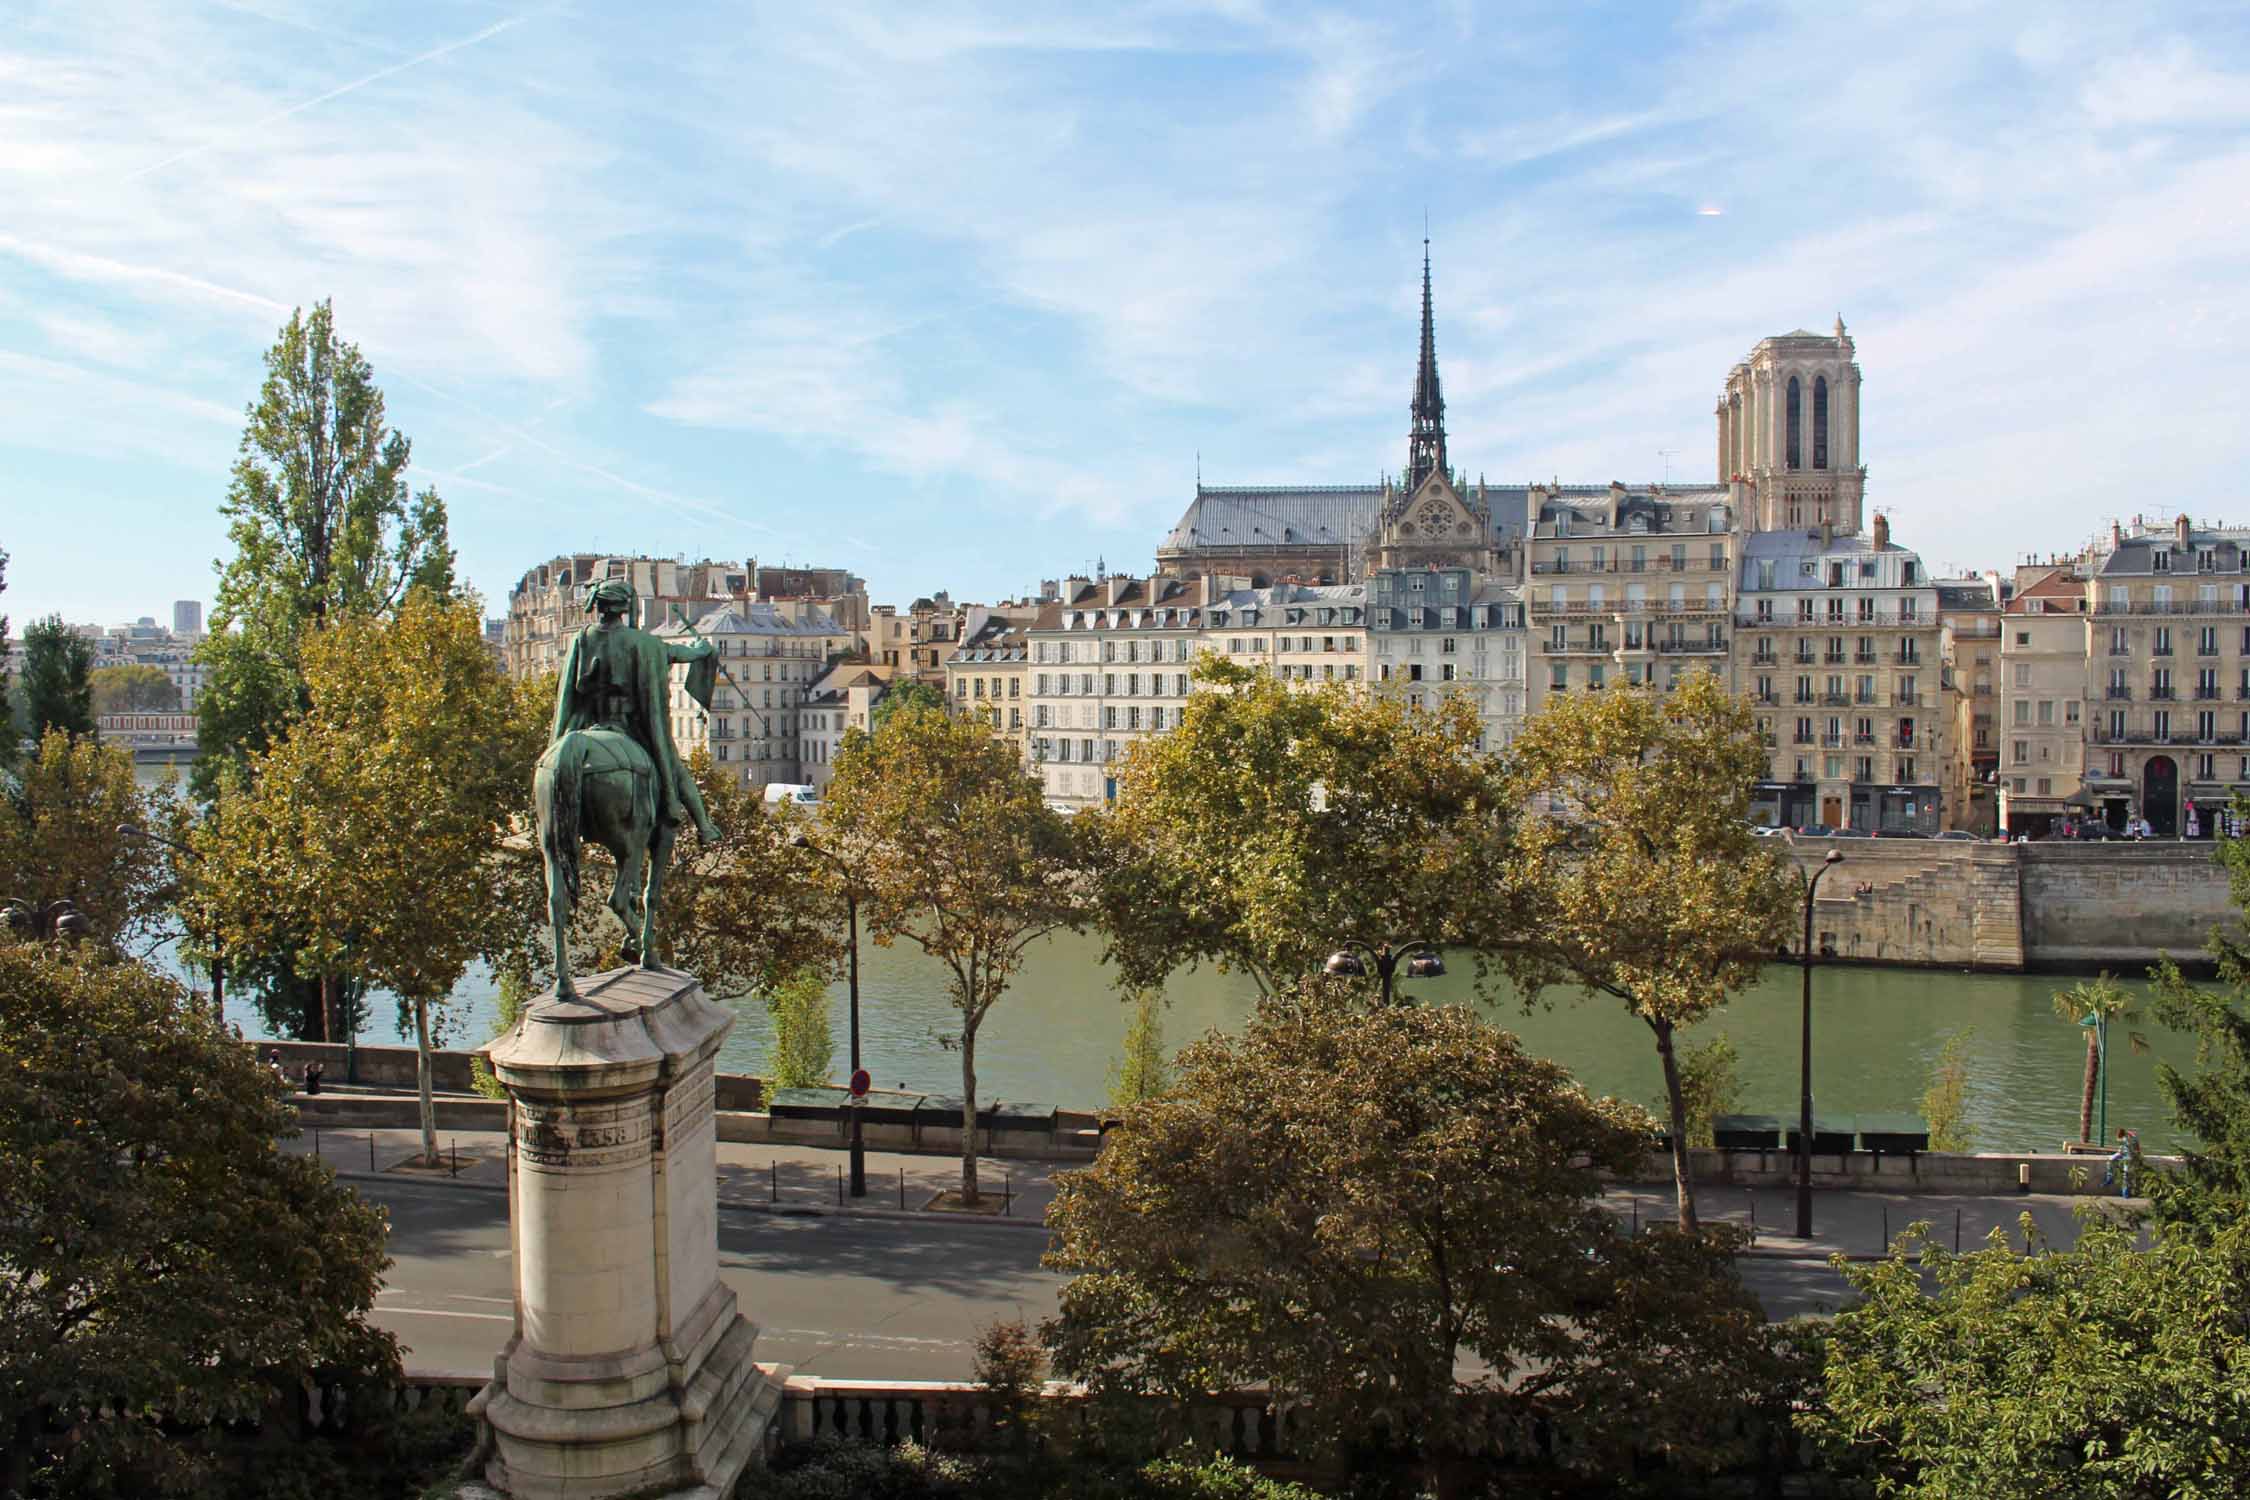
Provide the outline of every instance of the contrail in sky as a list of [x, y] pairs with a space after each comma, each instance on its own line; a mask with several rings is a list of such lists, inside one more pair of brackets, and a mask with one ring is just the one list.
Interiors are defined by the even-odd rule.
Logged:
[[[238, 139], [242, 136], [406, 70], [478, 43], [522, 23], [529, 15], [518, 15], [493, 24], [467, 37], [442, 45], [373, 72], [323, 93], [272, 113], [245, 126], [229, 139]], [[127, 174], [125, 180], [130, 181], [153, 173], [228, 143], [221, 141], [193, 147]]]

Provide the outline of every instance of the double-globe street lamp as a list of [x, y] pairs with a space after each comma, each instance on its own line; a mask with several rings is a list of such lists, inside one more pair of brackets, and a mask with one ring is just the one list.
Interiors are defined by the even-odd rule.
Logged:
[[1816, 888], [1821, 878], [1844, 859], [1842, 853], [1831, 846], [1819, 867], [1805, 882], [1803, 913], [1803, 933], [1800, 955], [1802, 977], [1801, 1058], [1801, 1090], [1798, 1141], [1796, 1213], [1796, 1237], [1808, 1240], [1812, 1235], [1811, 1165], [1813, 1141], [1812, 1039], [1813, 906]]
[[12, 897], [0, 909], [0, 921], [19, 935], [42, 941], [52, 938], [75, 943], [91, 933], [91, 924], [68, 897], [41, 904], [24, 897]]
[[1436, 945], [1426, 940], [1373, 944], [1347, 939], [1341, 948], [1330, 956], [1324, 966], [1324, 972], [1331, 977], [1348, 978], [1364, 977], [1369, 970], [1359, 955], [1363, 952], [1373, 964], [1381, 984], [1381, 998], [1386, 1005], [1392, 1002], [1395, 973], [1403, 962], [1407, 978], [1413, 979], [1436, 978], [1447, 972]]
[[[847, 907], [848, 941], [849, 1039], [851, 1069], [855, 1079], [862, 1069], [861, 1050], [859, 947], [857, 927], [857, 905], [858, 887], [851, 871], [838, 856], [814, 843], [808, 836], [799, 833], [790, 839], [790, 846], [822, 857], [837, 869]], [[865, 1197], [866, 1187], [863, 1136], [863, 1110], [855, 1099], [851, 1112], [849, 1152], [849, 1192], [853, 1198]]]

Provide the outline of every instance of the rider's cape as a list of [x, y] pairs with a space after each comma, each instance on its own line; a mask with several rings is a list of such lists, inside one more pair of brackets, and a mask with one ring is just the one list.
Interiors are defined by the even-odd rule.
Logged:
[[656, 776], [659, 816], [670, 823], [678, 821], [678, 779], [686, 774], [672, 739], [669, 695], [670, 667], [675, 658], [689, 661], [684, 688], [687, 695], [708, 712], [717, 677], [718, 663], [708, 644], [682, 648], [629, 625], [605, 632], [588, 625], [573, 638], [561, 670], [551, 742], [570, 730], [591, 728], [604, 722], [603, 703], [608, 688], [620, 689], [631, 708], [624, 727], [649, 755]]

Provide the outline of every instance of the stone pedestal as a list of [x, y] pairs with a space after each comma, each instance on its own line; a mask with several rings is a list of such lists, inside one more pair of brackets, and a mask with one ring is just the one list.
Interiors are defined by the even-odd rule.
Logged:
[[486, 1481], [519, 1500], [592, 1500], [629, 1495], [727, 1496], [744, 1467], [760, 1453], [781, 1389], [751, 1361], [755, 1330], [717, 1274], [713, 1064], [733, 1017], [685, 973], [627, 968], [580, 981], [577, 999], [538, 998], [513, 1030], [483, 1050], [510, 1099], [510, 1196], [516, 1327], [470, 1410], [481, 1419]]

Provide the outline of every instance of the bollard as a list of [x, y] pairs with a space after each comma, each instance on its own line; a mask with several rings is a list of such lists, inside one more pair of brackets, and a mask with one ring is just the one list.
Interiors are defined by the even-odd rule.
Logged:
[[376, 1168], [375, 1147], [375, 1139], [371, 1130], [368, 1135], [369, 1169], [372, 1173]]
[[1956, 1209], [1956, 1229], [1954, 1239], [1954, 1251], [1957, 1256], [1960, 1252], [1962, 1239], [1962, 1210]]
[[2018, 1163], [2018, 1193], [2028, 1194], [2030, 1190], [2031, 1169], [2029, 1163]]
[[315, 1142], [315, 1154], [316, 1160], [324, 1160], [321, 1139], [321, 1130], [316, 1126], [314, 1130]]
[[778, 1205], [778, 1159], [771, 1159], [769, 1163], [770, 1177], [769, 1202]]
[[1004, 1175], [1004, 1215], [1012, 1217], [1012, 1169]]
[[844, 1184], [844, 1169], [840, 1164], [837, 1168], [837, 1206], [840, 1208], [844, 1206], [845, 1193]]
[[906, 1192], [903, 1166], [899, 1170], [898, 1193], [898, 1208], [903, 1211], [906, 1207]]
[[1891, 1240], [1888, 1231], [1888, 1204], [1881, 1205], [1882, 1235], [1881, 1253], [1887, 1254], [1889, 1249]]
[[1757, 1237], [1757, 1225], [1756, 1204], [1754, 1190], [1746, 1193], [1749, 1205], [1750, 1225], [1750, 1244], [1755, 1245]]
[[457, 1138], [450, 1138], [449, 1143], [451, 1160], [449, 1176], [458, 1177], [459, 1167], [459, 1162]]

